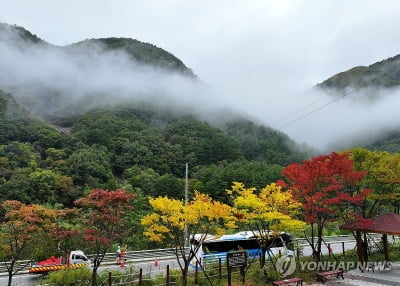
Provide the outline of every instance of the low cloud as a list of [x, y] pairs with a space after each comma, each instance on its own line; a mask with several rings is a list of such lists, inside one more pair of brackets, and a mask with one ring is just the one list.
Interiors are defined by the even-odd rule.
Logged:
[[[87, 37], [127, 36], [156, 44], [181, 58], [199, 77], [204, 83], [183, 77], [179, 74], [135, 63], [126, 54], [119, 52], [107, 52], [98, 47], [95, 51], [73, 55], [65, 51], [48, 47], [16, 49], [9, 43], [0, 42], [0, 76], [1, 86], [19, 96], [30, 94], [43, 97], [45, 90], [56, 95], [59, 102], [53, 102], [52, 106], [57, 109], [65, 102], [72, 103], [83, 96], [94, 98], [105, 97], [110, 104], [133, 98], [140, 99], [152, 97], [153, 102], [198, 112], [205, 119], [211, 121], [220, 116], [224, 117], [239, 113], [286, 133], [299, 143], [305, 143], [329, 151], [353, 145], [383, 131], [398, 127], [399, 117], [394, 109], [398, 104], [398, 92], [394, 90], [373, 92], [379, 94], [379, 99], [371, 100], [370, 92], [357, 92], [331, 103], [337, 97], [317, 91], [312, 87], [335, 74], [359, 65], [368, 65], [399, 53], [399, 39], [393, 36], [398, 29], [400, 22], [396, 19], [397, 1], [391, 1], [386, 5], [372, 1], [357, 1], [346, 4], [346, 9], [335, 1], [287, 1], [277, 0], [264, 2], [222, 1], [210, 11], [211, 1], [194, 4], [187, 2], [175, 1], [173, 6], [157, 3], [158, 10], [154, 11], [154, 1], [138, 4], [133, 2], [123, 5], [100, 5], [94, 10], [106, 12], [112, 9], [118, 17], [112, 17], [112, 21], [106, 21], [96, 13], [82, 13], [84, 17], [78, 17], [72, 5], [66, 5], [59, 17], [67, 20], [76, 17], [67, 28], [58, 26], [52, 13], [52, 2], [45, 6], [47, 13], [38, 20], [32, 15], [40, 15], [35, 13], [22, 17], [25, 23], [18, 23], [58, 44]], [[36, 112], [55, 112], [47, 107], [37, 106]], [[21, 9], [13, 4], [9, 4], [14, 10], [16, 20]], [[4, 19], [11, 19], [14, 13], [4, 13]], [[87, 21], [90, 14], [91, 25], [84, 26]], [[121, 9], [138, 14], [122, 13]], [[93, 100], [87, 103], [95, 105], [99, 102]], [[158, 17], [148, 17], [156, 12]]]
[[86, 110], [93, 107], [120, 104], [128, 101], [133, 102], [149, 101], [159, 105], [173, 106], [177, 110], [182, 110], [191, 106], [197, 106], [194, 111], [202, 114], [208, 108], [212, 108], [211, 97], [207, 97], [206, 86], [200, 81], [176, 72], [158, 67], [137, 63], [132, 57], [122, 50], [110, 50], [98, 45], [92, 44], [88, 47], [67, 46], [62, 48], [44, 44], [34, 44], [26, 42], [11, 32], [7, 35], [3, 32], [0, 41], [0, 84], [1, 88], [13, 94], [17, 99], [33, 108], [35, 114], [48, 116], [61, 110], [67, 106], [85, 103]]

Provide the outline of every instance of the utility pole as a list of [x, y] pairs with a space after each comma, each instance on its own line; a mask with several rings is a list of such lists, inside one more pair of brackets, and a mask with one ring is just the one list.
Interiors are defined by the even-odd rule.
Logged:
[[[185, 168], [185, 187], [184, 192], [185, 190], [185, 207], [187, 207], [188, 201], [188, 163], [186, 163]], [[185, 247], [189, 247], [189, 243], [188, 230], [186, 222], [185, 224], [185, 230], [184, 245]]]

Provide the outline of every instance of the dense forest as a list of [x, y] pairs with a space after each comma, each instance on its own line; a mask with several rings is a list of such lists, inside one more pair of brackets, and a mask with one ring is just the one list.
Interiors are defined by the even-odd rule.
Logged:
[[186, 162], [190, 167], [190, 190], [196, 189], [219, 199], [225, 200], [225, 189], [229, 188], [233, 181], [241, 181], [252, 186], [261, 187], [282, 177], [279, 173], [284, 165], [305, 159], [308, 155], [295, 148], [296, 144], [283, 134], [243, 119], [226, 123], [224, 129], [214, 127], [189, 115], [180, 117], [158, 110], [152, 110], [150, 106], [115, 107], [109, 110], [96, 109], [74, 118], [60, 118], [58, 124], [69, 123], [62, 128], [32, 117], [27, 110], [20, 106], [10, 94], [1, 92], [0, 164], [1, 178], [0, 192], [2, 200], [9, 199], [46, 204], [53, 204], [57, 203], [69, 206], [88, 189], [95, 188], [115, 189], [123, 186], [140, 192], [147, 196], [166, 195], [179, 198], [183, 197], [183, 181]]

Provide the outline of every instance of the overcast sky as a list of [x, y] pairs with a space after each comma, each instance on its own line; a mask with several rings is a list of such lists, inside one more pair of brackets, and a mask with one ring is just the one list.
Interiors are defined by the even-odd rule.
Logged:
[[[400, 53], [399, 21], [400, 1], [394, 0], [236, 0], [90, 0], [1, 0], [0, 22], [22, 26], [51, 44], [65, 45], [89, 38], [112, 37], [127, 37], [154, 44], [172, 53], [183, 61], [196, 74], [216, 91], [221, 101], [248, 114], [252, 114], [266, 124], [284, 132], [297, 141], [325, 148], [335, 141], [344, 140], [363, 131], [377, 130], [398, 119], [396, 107], [400, 103], [396, 96], [388, 96], [377, 105], [356, 104], [353, 99], [341, 100], [322, 108], [330, 99], [310, 90], [314, 85], [337, 73], [359, 65], [368, 65]], [[319, 101], [306, 110], [307, 106], [315, 100]]]

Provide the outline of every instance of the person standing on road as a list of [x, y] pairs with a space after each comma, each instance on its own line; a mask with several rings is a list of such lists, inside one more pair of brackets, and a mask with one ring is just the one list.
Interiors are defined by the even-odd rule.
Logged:
[[116, 263], [119, 264], [120, 264], [121, 256], [121, 247], [122, 246], [118, 245], [117, 250], [117, 254]]

